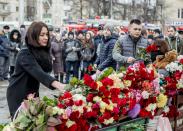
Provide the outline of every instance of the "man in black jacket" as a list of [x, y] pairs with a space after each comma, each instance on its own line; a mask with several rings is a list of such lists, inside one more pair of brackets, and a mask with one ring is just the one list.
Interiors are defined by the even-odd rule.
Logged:
[[113, 36], [113, 31], [114, 29], [112, 25], [106, 25], [104, 28], [104, 38], [103, 43], [101, 43], [99, 48], [100, 48], [99, 56], [98, 56], [96, 61], [95, 62], [95, 67], [97, 64], [97, 69], [98, 69], [96, 73], [97, 74], [98, 74], [103, 70], [108, 67], [114, 67], [112, 68], [116, 69], [116, 62], [112, 57], [112, 51], [116, 42], [117, 38]]

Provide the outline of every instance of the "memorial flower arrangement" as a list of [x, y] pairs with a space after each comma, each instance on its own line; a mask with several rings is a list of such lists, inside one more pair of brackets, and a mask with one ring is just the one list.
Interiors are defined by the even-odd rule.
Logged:
[[122, 73], [120, 72], [115, 72], [111, 67], [105, 70], [98, 76], [93, 79], [93, 77], [85, 73], [83, 80], [79, 80], [76, 78], [71, 79], [70, 84], [66, 86], [67, 91], [56, 99], [50, 99], [45, 97], [41, 100], [32, 96], [30, 97], [22, 103], [20, 110], [15, 120], [9, 124], [3, 130], [6, 131], [9, 129], [14, 130], [46, 130], [50, 130], [58, 131], [62, 130], [67, 131], [90, 131], [98, 129], [103, 127], [108, 126], [128, 117], [132, 118], [132, 119], [137, 117], [152, 118], [157, 115], [159, 115], [159, 110], [163, 110], [160, 112], [165, 116], [172, 117], [179, 114], [176, 107], [168, 102], [168, 98], [174, 95], [179, 89], [183, 88], [183, 80], [182, 61], [182, 57], [179, 57], [178, 61], [172, 64], [176, 64], [179, 68], [174, 69], [171, 62], [166, 68], [169, 73], [170, 71], [170, 76], [164, 77], [157, 73], [156, 69], [152, 66], [147, 67], [142, 63], [136, 63], [128, 67], [126, 71]]

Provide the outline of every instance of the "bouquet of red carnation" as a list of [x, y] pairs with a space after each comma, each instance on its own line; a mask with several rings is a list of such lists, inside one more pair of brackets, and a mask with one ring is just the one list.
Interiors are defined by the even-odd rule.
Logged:
[[146, 49], [146, 52], [149, 53], [154, 52], [158, 50], [157, 46], [154, 44], [149, 45]]

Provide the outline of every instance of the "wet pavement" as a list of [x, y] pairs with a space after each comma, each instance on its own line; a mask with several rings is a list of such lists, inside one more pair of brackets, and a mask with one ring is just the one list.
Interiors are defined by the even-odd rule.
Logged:
[[[9, 83], [7, 82], [9, 81], [0, 81], [0, 124], [10, 122], [10, 118], [9, 111], [6, 98], [6, 91]], [[59, 91], [58, 90], [54, 90], [54, 91], [49, 89], [42, 85], [41, 85], [40, 89], [39, 93], [40, 91], [40, 97], [47, 96], [53, 98], [53, 95], [58, 95], [59, 93]]]

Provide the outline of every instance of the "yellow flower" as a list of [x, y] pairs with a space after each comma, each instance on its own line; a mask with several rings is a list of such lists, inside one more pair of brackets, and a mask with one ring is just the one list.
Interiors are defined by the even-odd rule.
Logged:
[[100, 102], [102, 100], [101, 97], [97, 96], [96, 95], [93, 99], [93, 101], [98, 102]]
[[114, 105], [110, 104], [106, 106], [106, 109], [112, 111], [113, 110], [113, 106]]
[[74, 126], [75, 122], [70, 120], [69, 119], [66, 123], [66, 125], [69, 129], [73, 124]]
[[129, 80], [125, 80], [124, 83], [125, 87], [130, 87], [132, 82]]
[[105, 108], [101, 108], [100, 111], [102, 113], [106, 112], [105, 111]]
[[114, 122], [114, 118], [112, 116], [111, 118], [107, 120], [105, 118], [104, 124], [106, 125], [110, 124]]
[[104, 109], [108, 106], [107, 105], [105, 102], [101, 101], [100, 104], [100, 108]]
[[167, 102], [167, 96], [161, 93], [157, 98], [157, 107], [160, 108], [165, 106]]
[[98, 81], [97, 82], [97, 86], [98, 90], [101, 86], [103, 86], [102, 82]]

